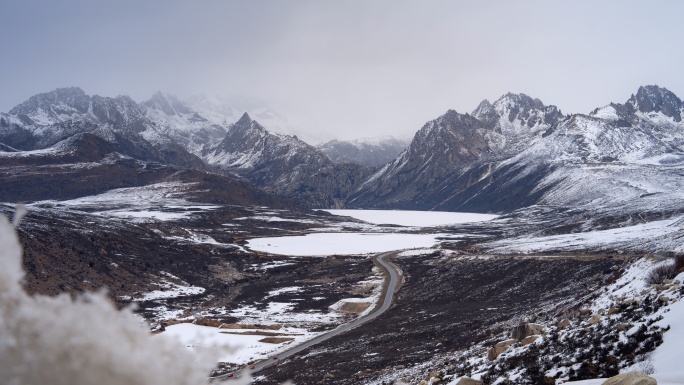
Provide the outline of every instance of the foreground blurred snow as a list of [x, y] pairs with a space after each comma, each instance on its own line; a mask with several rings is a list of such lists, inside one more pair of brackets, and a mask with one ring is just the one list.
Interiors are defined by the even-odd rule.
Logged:
[[[117, 310], [103, 293], [87, 294], [75, 300], [65, 295], [54, 297], [28, 295], [20, 284], [23, 276], [21, 261], [22, 251], [16, 235], [6, 218], [0, 216], [0, 370], [2, 374], [2, 383], [16, 385], [27, 384], [80, 385], [101, 384], [151, 385], [158, 384], [196, 384], [207, 383], [207, 376], [215, 365], [218, 352], [209, 349], [195, 354], [178, 348], [178, 344], [167, 339], [152, 337], [130, 309]], [[247, 383], [250, 379], [244, 378], [235, 383]]]

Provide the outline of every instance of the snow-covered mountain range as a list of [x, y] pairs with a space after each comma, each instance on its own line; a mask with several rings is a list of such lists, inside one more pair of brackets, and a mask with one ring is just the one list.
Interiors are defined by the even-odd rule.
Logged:
[[[330, 127], [324, 126], [308, 115], [301, 113], [301, 109], [276, 102], [269, 102], [255, 98], [237, 95], [227, 96], [201, 94], [192, 96], [185, 100], [185, 104], [213, 123], [226, 126], [235, 122], [246, 112], [255, 120], [272, 132], [284, 135], [295, 136], [310, 144], [320, 143], [334, 137], [330, 131]], [[317, 130], [311, 130], [314, 126]]]
[[165, 127], [146, 117], [146, 109], [125, 95], [114, 98], [86, 95], [80, 88], [63, 88], [46, 93], [36, 95], [15, 107], [9, 113], [0, 115], [0, 142], [17, 150], [38, 150], [48, 148], [77, 134], [91, 133], [109, 142], [120, 153], [144, 161], [155, 161], [185, 168], [203, 168], [203, 163], [198, 157], [188, 152], [182, 142], [178, 142], [169, 131], [182, 131], [185, 127], [178, 125]]
[[[220, 111], [208, 98], [197, 98], [190, 104], [170, 95], [159, 93], [139, 104], [124, 95], [113, 98], [87, 95], [79, 88], [67, 88], [37, 95], [0, 116], [0, 142], [2, 151], [48, 151], [66, 146], [61, 141], [101, 146], [97, 140], [74, 141], [75, 135], [91, 134], [103, 140], [119, 154], [141, 161], [239, 175], [260, 188], [287, 196], [308, 207], [353, 207], [502, 212], [538, 204], [569, 207], [621, 208], [626, 212], [679, 210], [684, 160], [684, 108], [680, 99], [667, 89], [656, 86], [643, 86], [624, 103], [613, 103], [586, 114], [563, 115], [559, 109], [522, 94], [506, 94], [492, 103], [485, 100], [471, 113], [461, 113], [451, 110], [424, 125], [408, 145], [392, 138], [348, 142], [332, 141], [315, 148], [294, 136], [274, 133], [245, 113], [233, 124], [225, 120], [236, 111]], [[388, 160], [375, 174], [370, 167], [377, 167]]]
[[611, 104], [586, 115], [581, 114], [565, 116], [555, 106], [547, 106], [525, 95], [507, 94], [491, 104], [485, 100], [472, 114], [462, 114], [452, 111], [428, 123], [418, 132], [409, 146], [399, 157], [376, 173], [349, 198], [348, 205], [356, 207], [373, 207], [476, 211], [505, 211], [537, 204], [564, 206], [622, 207], [629, 212], [657, 207], [663, 210], [678, 210], [684, 163], [684, 125], [681, 121], [682, 101], [667, 89], [656, 86], [641, 87], [625, 104]]
[[83, 143], [96, 143], [92, 140], [75, 142], [71, 139], [84, 134], [92, 134], [108, 143], [116, 153], [141, 161], [167, 164], [181, 168], [210, 169], [215, 172], [234, 174], [244, 177], [258, 187], [293, 198], [304, 206], [325, 207], [343, 207], [345, 196], [355, 189], [372, 173], [372, 169], [358, 164], [334, 164], [319, 150], [293, 136], [271, 133], [245, 113], [236, 123], [225, 124], [215, 114], [207, 117], [172, 95], [157, 93], [150, 99], [139, 104], [126, 96], [111, 98], [86, 95], [80, 88], [64, 88], [37, 95], [0, 116], [0, 141], [3, 151], [43, 151], [58, 154], [71, 151], [68, 147], [78, 142], [78, 151], [83, 151]]

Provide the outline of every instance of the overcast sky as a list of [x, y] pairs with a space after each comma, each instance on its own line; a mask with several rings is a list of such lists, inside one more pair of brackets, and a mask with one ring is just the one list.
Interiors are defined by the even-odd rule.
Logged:
[[643, 84], [660, 84], [684, 98], [684, 52], [682, 48], [684, 1], [454, 1], [283, 1], [183, 1], [167, 0], [69, 1], [2, 0], [0, 30], [0, 111], [7, 111], [30, 96], [59, 87], [78, 86], [90, 94], [109, 96], [126, 94], [141, 102], [160, 89], [184, 98], [193, 94], [248, 95], [288, 106], [288, 113], [305, 115], [312, 123], [304, 129], [318, 130], [347, 138], [394, 134], [406, 137], [449, 108], [470, 113], [484, 98], [493, 101], [506, 92], [524, 93], [560, 107], [563, 112], [587, 112], [611, 102], [623, 102]]

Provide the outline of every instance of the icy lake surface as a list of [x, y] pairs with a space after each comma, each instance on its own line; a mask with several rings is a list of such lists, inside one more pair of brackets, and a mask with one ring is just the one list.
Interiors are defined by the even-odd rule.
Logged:
[[380, 210], [379, 210], [323, 210], [335, 215], [346, 216], [351, 217], [375, 224], [390, 224], [404, 226], [426, 227], [441, 226], [452, 224], [486, 221], [494, 219], [498, 217], [498, 215], [470, 213], [427, 211]]
[[[438, 238], [444, 234], [421, 234], [379, 233], [362, 232], [356, 233], [336, 233], [316, 233], [299, 236], [277, 237], [252, 239], [248, 241], [247, 245], [251, 250], [277, 254], [295, 256], [313, 256], [366, 254], [405, 249], [429, 248], [440, 242]], [[416, 227], [426, 227], [491, 220], [497, 215], [465, 213], [416, 211], [372, 210], [324, 210], [336, 215], [349, 216], [375, 224], [387, 224]]]
[[252, 250], [284, 255], [297, 256], [323, 256], [336, 254], [341, 255], [364, 254], [412, 248], [429, 248], [438, 242], [437, 237], [441, 234], [408, 234], [386, 233], [316, 233], [300, 236], [294, 236], [250, 239], [246, 245]]

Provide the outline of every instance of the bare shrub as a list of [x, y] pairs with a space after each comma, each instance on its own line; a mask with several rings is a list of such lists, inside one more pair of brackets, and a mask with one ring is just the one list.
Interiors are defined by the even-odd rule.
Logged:
[[655, 373], [655, 368], [654, 368], [652, 356], [653, 356], [653, 352], [649, 352], [647, 353], [638, 355], [636, 358], [637, 363], [636, 368], [643, 373], [647, 375], [651, 375]]
[[677, 269], [675, 268], [675, 264], [665, 264], [654, 268], [647, 274], [646, 279], [646, 283], [650, 285], [653, 284], [660, 284], [666, 279], [670, 279], [674, 278], [677, 274]]
[[677, 272], [684, 272], [684, 254], [680, 254], [675, 257], [675, 260], [674, 267]]

